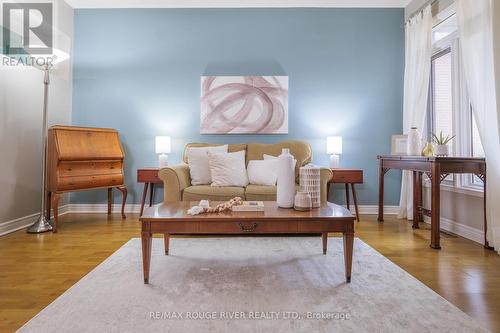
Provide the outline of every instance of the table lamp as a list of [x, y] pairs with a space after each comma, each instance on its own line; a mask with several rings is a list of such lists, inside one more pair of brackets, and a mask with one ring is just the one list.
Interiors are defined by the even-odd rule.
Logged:
[[330, 137], [327, 137], [327, 154], [330, 154], [330, 167], [333, 168], [339, 168], [340, 156], [338, 155], [342, 154], [342, 137], [340, 136], [334, 136]]
[[169, 136], [156, 136], [155, 139], [155, 148], [156, 154], [159, 154], [159, 168], [164, 168], [168, 166], [168, 155], [171, 151], [171, 137]]

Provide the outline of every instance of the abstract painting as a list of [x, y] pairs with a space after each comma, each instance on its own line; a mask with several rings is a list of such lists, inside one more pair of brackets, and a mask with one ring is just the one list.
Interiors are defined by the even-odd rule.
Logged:
[[288, 134], [288, 76], [201, 76], [201, 111], [200, 134]]

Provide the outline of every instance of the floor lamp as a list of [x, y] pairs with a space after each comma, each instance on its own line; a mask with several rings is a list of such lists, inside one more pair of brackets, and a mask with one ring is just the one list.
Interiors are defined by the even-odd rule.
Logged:
[[42, 67], [44, 74], [44, 78], [43, 82], [44, 88], [43, 114], [42, 121], [42, 154], [41, 158], [42, 170], [42, 176], [41, 187], [42, 191], [41, 200], [41, 213], [35, 222], [27, 230], [28, 233], [41, 233], [53, 230], [52, 223], [50, 220], [50, 216], [46, 216], [47, 199], [47, 195], [46, 191], [47, 187], [47, 142], [48, 120], [47, 116], [48, 110], [48, 103], [50, 79], [50, 72], [54, 64], [64, 61], [69, 58], [69, 55], [62, 51], [53, 48], [52, 62], [48, 62]]

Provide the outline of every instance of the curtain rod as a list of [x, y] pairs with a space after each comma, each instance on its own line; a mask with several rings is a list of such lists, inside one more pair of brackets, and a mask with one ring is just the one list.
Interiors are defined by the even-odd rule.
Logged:
[[424, 5], [420, 6], [417, 10], [412, 13], [405, 22], [405, 25], [414, 17], [419, 14], [430, 4], [431, 6], [431, 8], [434, 4], [439, 2], [439, 0], [429, 0], [431, 1], [427, 1]]

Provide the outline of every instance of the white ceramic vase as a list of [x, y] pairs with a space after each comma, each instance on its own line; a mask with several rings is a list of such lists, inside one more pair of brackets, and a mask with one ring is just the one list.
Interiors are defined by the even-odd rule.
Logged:
[[412, 127], [408, 133], [408, 137], [407, 154], [411, 156], [420, 156], [421, 154], [422, 149], [421, 145], [422, 141], [421, 135], [419, 131], [416, 127]]
[[298, 191], [295, 197], [294, 209], [301, 211], [307, 211], [311, 209], [312, 207], [312, 202], [310, 194], [307, 192]]
[[290, 154], [289, 149], [283, 149], [281, 154], [278, 158], [278, 166], [277, 189], [277, 203], [279, 207], [284, 208], [293, 208], [294, 204], [295, 190], [295, 161], [294, 157]]
[[448, 156], [449, 154], [449, 146], [447, 145], [436, 145], [435, 150], [435, 155], [438, 156]]

